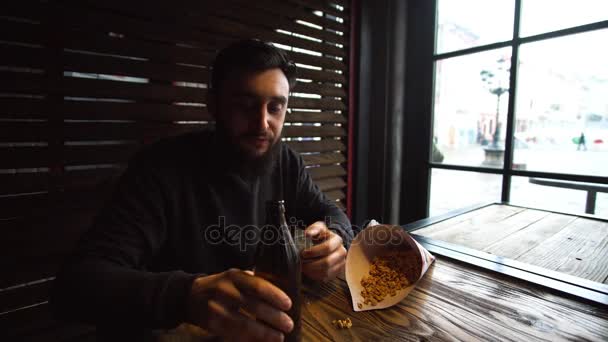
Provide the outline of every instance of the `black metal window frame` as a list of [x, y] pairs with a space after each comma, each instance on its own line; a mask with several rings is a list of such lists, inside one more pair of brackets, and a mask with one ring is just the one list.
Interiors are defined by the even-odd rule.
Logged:
[[[560, 180], [608, 184], [608, 177], [596, 176], [581, 174], [568, 174], [556, 172], [544, 172], [513, 169], [513, 141], [515, 117], [515, 108], [517, 88], [519, 49], [522, 44], [540, 41], [608, 28], [608, 20], [593, 23], [524, 37], [520, 37], [521, 0], [515, 0], [514, 22], [512, 39], [507, 41], [493, 43], [450, 52], [437, 54], [433, 53], [433, 66], [435, 66], [437, 61], [508, 47], [511, 47], [511, 68], [509, 78], [509, 92], [504, 160], [502, 168], [479, 167], [429, 162], [429, 168], [497, 174], [503, 176], [502, 181], [501, 201], [506, 203], [510, 201], [511, 180], [512, 176], [518, 176], [555, 179]], [[437, 0], [432, 0], [435, 16], [431, 30], [435, 31]], [[431, 124], [433, 119], [433, 107], [429, 108]], [[431, 97], [431, 104], [433, 100], [433, 91], [426, 95]], [[433, 81], [435, 77], [435, 72], [433, 68]], [[431, 156], [426, 156], [429, 161]]]
[[[437, 10], [437, 1], [414, 0], [408, 3], [407, 22], [406, 84], [404, 114], [403, 160], [401, 164], [403, 176], [400, 201], [400, 222], [406, 231], [413, 232], [424, 227], [491, 204], [475, 205], [459, 209], [434, 217], [428, 217], [430, 200], [431, 169], [442, 169], [503, 175], [500, 203], [509, 204], [512, 176], [519, 176], [594, 183], [608, 184], [608, 177], [552, 172], [545, 172], [513, 169], [513, 144], [519, 49], [523, 44], [608, 28], [608, 20], [524, 37], [519, 36], [522, 0], [515, 0], [513, 33], [510, 40], [444, 53], [435, 54]], [[510, 77], [504, 162], [502, 168], [480, 167], [437, 163], [431, 162], [433, 118], [435, 67], [437, 61], [507, 47], [512, 47]], [[597, 303], [608, 304], [608, 285], [598, 283], [492, 255], [462, 246], [414, 235], [415, 238], [432, 253], [507, 275]], [[599, 218], [583, 214], [575, 215], [605, 221]]]

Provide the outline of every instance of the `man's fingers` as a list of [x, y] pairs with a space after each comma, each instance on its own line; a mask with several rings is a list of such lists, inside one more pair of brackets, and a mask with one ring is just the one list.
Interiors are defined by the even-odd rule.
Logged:
[[259, 277], [249, 275], [244, 272], [236, 270], [229, 270], [229, 275], [237, 288], [247, 294], [253, 295], [273, 306], [284, 311], [289, 310], [292, 304], [290, 298], [280, 289], [271, 283]]
[[223, 306], [221, 302], [210, 300], [208, 304], [209, 310], [211, 314], [211, 319], [208, 327], [210, 331], [218, 335], [228, 337], [232, 337], [238, 340], [275, 341], [283, 341], [284, 336], [281, 332], [254, 320], [236, 311], [231, 310]]
[[249, 312], [255, 316], [257, 320], [263, 321], [273, 328], [281, 331], [287, 333], [293, 329], [294, 323], [290, 317], [284, 312], [262, 301], [251, 298], [247, 298], [244, 308]]
[[304, 259], [315, 258], [329, 255], [337, 249], [342, 247], [343, 243], [342, 239], [339, 235], [331, 233], [330, 238], [306, 250], [302, 251], [302, 256]]
[[312, 224], [305, 229], [305, 235], [308, 237], [317, 239], [324, 236], [325, 232], [329, 231], [328, 230], [326, 225], [325, 222], [321, 221], [317, 221]]
[[303, 264], [303, 273], [309, 277], [315, 280], [326, 280], [333, 279], [336, 275], [342, 271], [345, 266], [345, 258], [342, 252], [337, 252], [327, 257], [317, 260], [313, 262]]
[[308, 262], [303, 263], [303, 268], [311, 270], [325, 270], [329, 269], [336, 264], [341, 263], [339, 262], [344, 262], [345, 258], [345, 253], [342, 253], [342, 251], [337, 251], [327, 256]]

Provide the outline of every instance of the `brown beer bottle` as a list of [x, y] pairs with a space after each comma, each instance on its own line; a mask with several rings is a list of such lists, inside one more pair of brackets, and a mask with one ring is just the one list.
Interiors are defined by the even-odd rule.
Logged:
[[301, 299], [300, 295], [301, 279], [301, 263], [300, 256], [286, 221], [284, 201], [267, 201], [266, 206], [266, 224], [261, 230], [255, 258], [255, 275], [267, 280], [285, 292], [291, 298], [292, 306], [287, 313], [294, 322], [294, 328], [290, 333], [285, 335], [285, 341], [301, 341], [301, 320], [300, 313]]

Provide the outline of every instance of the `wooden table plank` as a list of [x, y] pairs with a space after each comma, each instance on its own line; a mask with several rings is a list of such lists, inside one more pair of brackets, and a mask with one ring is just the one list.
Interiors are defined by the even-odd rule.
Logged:
[[[608, 307], [580, 302], [518, 280], [444, 258], [439, 256], [436, 262], [411, 294], [400, 304], [387, 309], [354, 313], [352, 309], [346, 283], [340, 280], [306, 288], [305, 292], [306, 298], [303, 304], [303, 341], [425, 340], [429, 341], [460, 340], [472, 341], [491, 340], [532, 341], [581, 340], [600, 341], [608, 339]], [[352, 329], [338, 329], [331, 324], [332, 320], [350, 317], [353, 323]]]
[[[550, 213], [531, 209], [526, 209], [507, 216], [503, 215], [494, 218], [489, 217], [479, 220], [479, 215], [470, 220], [465, 221], [446, 229], [427, 235], [431, 238], [465, 246], [471, 248], [481, 250], [493, 244], [518, 231], [523, 229], [540, 220]], [[508, 206], [496, 206], [504, 208]]]
[[525, 229], [517, 232], [483, 249], [483, 251], [499, 256], [515, 259], [532, 249], [559, 232], [576, 219], [575, 216], [552, 213], [532, 224]]
[[608, 277], [608, 235], [608, 223], [602, 221], [586, 219], [579, 217], [558, 233], [521, 256], [517, 260], [553, 270], [599, 282], [605, 282]]
[[440, 234], [444, 231], [456, 227], [475, 225], [483, 225], [488, 223], [497, 222], [516, 214], [525, 210], [525, 208], [515, 207], [504, 205], [491, 205], [462, 214], [430, 226], [415, 231], [415, 234], [434, 238], [438, 238], [434, 235]]

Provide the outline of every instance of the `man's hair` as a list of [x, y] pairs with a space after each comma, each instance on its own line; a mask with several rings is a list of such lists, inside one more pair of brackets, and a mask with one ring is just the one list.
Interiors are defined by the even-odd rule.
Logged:
[[247, 39], [234, 43], [220, 51], [216, 57], [212, 68], [210, 88], [211, 91], [217, 93], [222, 84], [231, 73], [238, 72], [262, 72], [271, 69], [278, 68], [282, 70], [288, 81], [290, 90], [295, 86], [296, 80], [296, 65], [290, 60], [285, 52], [270, 43], [261, 41], [256, 39]]

